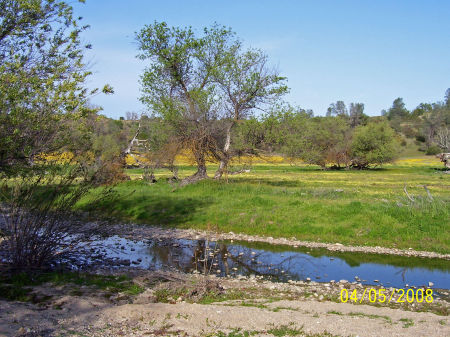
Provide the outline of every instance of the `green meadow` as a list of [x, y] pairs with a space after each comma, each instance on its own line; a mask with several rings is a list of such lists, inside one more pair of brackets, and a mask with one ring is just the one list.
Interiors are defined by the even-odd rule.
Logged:
[[[400, 160], [395, 164], [368, 170], [332, 170], [324, 171], [315, 166], [279, 164], [261, 164], [253, 166], [251, 172], [231, 176], [220, 181], [207, 180], [180, 188], [167, 182], [170, 172], [162, 170], [156, 171], [157, 183], [151, 184], [141, 179], [143, 171], [139, 169], [126, 170], [132, 180], [118, 184], [115, 188], [116, 194], [115, 199], [94, 204], [90, 202], [92, 196], [84, 199], [78, 205], [79, 209], [117, 221], [139, 223], [153, 226], [201, 229], [278, 237], [294, 237], [301, 240], [356, 245], [379, 246], [450, 253], [450, 177], [444, 172], [442, 163], [433, 158]], [[194, 173], [195, 168], [190, 166], [180, 166], [179, 175], [183, 177]], [[208, 174], [212, 176], [216, 167], [210, 165]], [[407, 189], [411, 201], [404, 192], [405, 184]], [[431, 196], [429, 197], [423, 185], [427, 186]]]

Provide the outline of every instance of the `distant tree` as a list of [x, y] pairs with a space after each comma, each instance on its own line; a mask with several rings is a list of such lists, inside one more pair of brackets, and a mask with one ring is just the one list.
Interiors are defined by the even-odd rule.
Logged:
[[277, 140], [280, 152], [289, 158], [296, 159], [300, 159], [309, 164], [315, 164], [325, 168], [330, 164], [338, 167], [350, 165], [350, 159], [348, 155], [351, 136], [350, 129], [346, 119], [342, 117], [317, 117], [311, 118], [303, 111], [293, 113], [282, 115], [278, 127], [278, 135]]
[[409, 112], [406, 108], [402, 98], [399, 97], [394, 100], [392, 105], [390, 109], [387, 112], [387, 116], [389, 120], [396, 119], [394, 118], [399, 118], [401, 119], [406, 118], [409, 116]]
[[262, 122], [264, 135], [262, 138], [264, 141], [265, 148], [270, 152], [274, 151], [282, 154], [289, 158], [295, 159], [300, 157], [303, 149], [302, 146], [302, 136], [307, 127], [308, 120], [313, 116], [305, 110], [300, 108], [295, 108], [289, 105], [285, 105], [276, 107], [271, 111], [265, 115]]
[[442, 125], [436, 132], [435, 139], [437, 145], [442, 151], [443, 152], [450, 152], [450, 126], [446, 125]]
[[367, 117], [364, 113], [364, 104], [362, 103], [350, 103], [349, 113], [350, 125], [353, 128], [359, 125], [363, 124], [367, 121]]
[[372, 165], [378, 166], [391, 161], [394, 159], [397, 153], [397, 143], [395, 135], [395, 131], [391, 128], [387, 122], [373, 122], [364, 126], [360, 126], [355, 129], [351, 146], [352, 166], [359, 168], [366, 168]]
[[126, 119], [129, 120], [139, 120], [139, 116], [138, 113], [134, 112], [127, 111], [126, 114]]
[[426, 143], [428, 147], [435, 143], [438, 131], [439, 129], [441, 135], [446, 133], [441, 130], [450, 127], [450, 109], [446, 105], [441, 102], [433, 104], [432, 110], [428, 112], [421, 116], [422, 124], [422, 133], [424, 134]]
[[333, 116], [348, 116], [348, 111], [344, 102], [342, 101], [337, 101], [336, 103], [332, 103], [327, 110], [327, 114], [326, 114], [328, 117]]
[[444, 102], [447, 107], [450, 107], [450, 89], [449, 87], [446, 91], [445, 95]]
[[432, 111], [433, 107], [432, 104], [426, 103], [421, 103], [411, 112], [411, 116], [414, 117], [418, 117], [428, 113]]

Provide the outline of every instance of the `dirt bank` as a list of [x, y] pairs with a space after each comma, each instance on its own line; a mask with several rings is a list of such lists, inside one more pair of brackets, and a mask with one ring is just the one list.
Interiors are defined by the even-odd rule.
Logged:
[[38, 304], [0, 301], [0, 336], [67, 336], [71, 335], [94, 336], [258, 336], [448, 336], [450, 332], [450, 322], [448, 318], [449, 302], [437, 299], [431, 306], [417, 303], [410, 304], [374, 306], [367, 302], [360, 304], [340, 303], [338, 296], [340, 289], [357, 287], [349, 283], [331, 284], [322, 284], [299, 282], [288, 284], [273, 283], [256, 279], [235, 280], [179, 274], [130, 270], [136, 283], [146, 288], [140, 295], [117, 294], [110, 296], [106, 292], [90, 287], [78, 287], [71, 285], [52, 287], [48, 284], [33, 289], [43, 300]]

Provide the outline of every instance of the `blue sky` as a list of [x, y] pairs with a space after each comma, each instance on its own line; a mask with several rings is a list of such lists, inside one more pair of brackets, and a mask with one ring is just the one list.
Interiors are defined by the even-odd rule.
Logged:
[[84, 40], [93, 44], [93, 48], [87, 55], [93, 75], [87, 85], [95, 87], [108, 83], [114, 87], [116, 93], [111, 96], [97, 96], [91, 99], [93, 103], [103, 106], [105, 115], [115, 118], [125, 115], [126, 111], [143, 112], [145, 108], [139, 101], [139, 77], [146, 64], [136, 58], [137, 48], [133, 35], [145, 25], [158, 21], [164, 21], [173, 26], [191, 26], [200, 33], [202, 28], [215, 22], [232, 28], [247, 46], [260, 48], [268, 54], [272, 65], [276, 66], [282, 75], [287, 77], [290, 92], [285, 99], [292, 104], [313, 109], [316, 115], [324, 115], [330, 103], [339, 100], [365, 103], [365, 112], [370, 115], [379, 115], [381, 110], [389, 107], [396, 97], [402, 97], [410, 110], [422, 102], [434, 102], [443, 99], [445, 91], [450, 85], [450, 1], [414, 0], [342, 1], [232, 0], [169, 0], [163, 1], [141, 0], [87, 0], [85, 5], [74, 3], [76, 15], [83, 16], [83, 21], [92, 27], [84, 35]]

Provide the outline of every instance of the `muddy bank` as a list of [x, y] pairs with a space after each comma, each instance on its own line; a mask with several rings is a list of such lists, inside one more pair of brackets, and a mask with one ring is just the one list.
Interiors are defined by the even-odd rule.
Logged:
[[167, 238], [190, 239], [196, 240], [201, 239], [208, 239], [212, 241], [229, 240], [235, 240], [253, 242], [261, 242], [280, 245], [287, 245], [295, 247], [322, 248], [332, 251], [345, 252], [353, 252], [416, 257], [427, 258], [436, 258], [450, 260], [450, 254], [441, 254], [433, 252], [419, 251], [411, 249], [405, 250], [393, 248], [357, 246], [345, 246], [339, 243], [327, 243], [300, 241], [294, 238], [276, 238], [260, 236], [254, 236], [243, 234], [237, 234], [232, 232], [224, 233], [209, 232], [190, 229], [170, 229], [134, 224], [119, 224], [115, 225], [109, 225], [109, 235], [117, 235], [134, 240], [142, 240], [152, 238]]
[[278, 336], [291, 335], [312, 336], [317, 333], [329, 336], [446, 336], [450, 332], [448, 316], [449, 302], [438, 299], [431, 305], [408, 303], [400, 305], [374, 305], [366, 301], [361, 304], [341, 303], [338, 296], [341, 289], [351, 290], [356, 286], [349, 283], [329, 284], [298, 282], [287, 284], [273, 283], [256, 279], [226, 279], [171, 273], [158, 273], [132, 269], [122, 271], [132, 276], [135, 282], [145, 289], [137, 295], [122, 293], [112, 295], [91, 287], [79, 287], [72, 285], [53, 287], [49, 284], [33, 289], [44, 299], [38, 304], [0, 301], [0, 336], [56, 336], [73, 335], [96, 336], [160, 336], [165, 335], [188, 336], [225, 336], [231, 332], [259, 336]]

